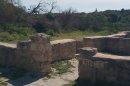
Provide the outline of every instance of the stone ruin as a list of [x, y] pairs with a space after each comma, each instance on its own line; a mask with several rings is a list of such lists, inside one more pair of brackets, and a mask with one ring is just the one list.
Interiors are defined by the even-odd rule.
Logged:
[[124, 55], [122, 54], [126, 55], [130, 55], [130, 32], [128, 31], [123, 31], [125, 32], [120, 32], [117, 34], [110, 35], [106, 36], [101, 36], [87, 37], [84, 38], [83, 41], [85, 47], [94, 47], [98, 49], [98, 51], [102, 51], [118, 54]]
[[50, 73], [51, 69], [51, 63], [56, 61], [63, 60], [67, 60], [71, 59], [75, 57], [76, 49], [76, 41], [72, 39], [68, 39], [60, 40], [50, 41], [49, 36], [41, 33], [35, 35], [30, 37], [30, 40], [26, 41], [21, 41], [16, 44], [18, 45], [5, 43], [0, 43], [0, 65], [6, 66], [9, 67], [11, 66], [20, 68], [24, 69], [28, 71], [35, 72], [40, 72], [44, 74], [46, 74]]
[[125, 57], [121, 56], [111, 55], [106, 54], [98, 53], [96, 48], [95, 48], [86, 47], [82, 48], [80, 52], [79, 67], [79, 83], [80, 81], [81, 85], [82, 86], [82, 84], [84, 84], [83, 86], [86, 84], [87, 85], [92, 86], [90, 85], [103, 86], [130, 86], [130, 56]]
[[130, 61], [130, 56], [123, 56], [106, 54], [100, 53], [103, 52], [110, 52], [116, 54], [126, 55], [130, 55], [130, 32], [128, 31], [123, 31], [125, 32], [120, 32], [117, 34], [110, 35], [106, 36], [102, 36], [86, 37], [81, 40], [67, 39], [50, 41], [49, 36], [41, 33], [31, 36], [30, 40], [26, 41], [21, 41], [16, 44], [0, 43], [0, 65], [6, 66], [9, 67], [11, 66], [25, 69], [25, 70], [33, 72], [41, 72], [45, 74], [46, 74], [50, 73], [51, 69], [51, 63], [56, 61], [63, 60], [68, 60], [74, 58], [76, 53], [80, 53], [79, 62], [79, 77], [78, 81], [80, 82], [82, 81], [89, 82], [93, 85], [97, 83], [102, 82], [108, 83], [109, 82], [113, 84], [126, 86], [130, 86], [130, 83], [128, 83], [130, 80], [129, 76], [130, 72], [130, 65], [129, 67]]
[[[78, 80], [80, 84], [80, 86], [87, 86], [85, 85], [94, 86], [130, 86], [130, 56], [123, 56], [124, 55], [130, 55], [130, 36], [130, 32], [120, 32], [120, 33], [112, 35], [106, 36], [87, 37], [84, 38], [83, 42], [86, 47], [80, 49], [79, 67], [79, 76]], [[121, 54], [122, 56], [109, 54], [100, 52], [102, 51], [108, 51], [114, 53]], [[99, 52], [96, 51], [98, 50]]]

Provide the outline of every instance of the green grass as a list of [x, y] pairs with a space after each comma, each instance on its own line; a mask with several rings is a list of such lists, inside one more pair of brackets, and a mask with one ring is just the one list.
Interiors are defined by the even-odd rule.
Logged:
[[11, 41], [24, 40], [29, 38], [29, 36], [35, 33], [35, 30], [32, 28], [24, 26], [20, 26], [15, 24], [3, 24], [5, 25], [0, 25], [0, 41], [5, 42]]
[[52, 68], [55, 68], [58, 74], [63, 74], [64, 73], [71, 72], [70, 68], [72, 68], [73, 67], [71, 63], [68, 61], [58, 61], [60, 62], [56, 62], [52, 64]]
[[68, 39], [66, 38], [73, 39], [78, 39], [88, 36], [102, 36], [112, 34], [112, 32], [108, 31], [102, 31], [98, 32], [86, 31], [82, 32], [84, 31], [74, 31], [72, 32], [64, 33], [58, 34], [54, 36], [51, 37], [51, 40], [64, 39]]

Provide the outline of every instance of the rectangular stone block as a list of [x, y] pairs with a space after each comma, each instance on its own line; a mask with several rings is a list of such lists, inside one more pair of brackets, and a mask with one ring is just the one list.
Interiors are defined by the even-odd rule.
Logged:
[[76, 41], [72, 39], [62, 39], [64, 40], [59, 40], [51, 41], [52, 49], [52, 61], [64, 60], [68, 60], [74, 58], [76, 53]]
[[87, 37], [83, 38], [84, 47], [91, 47], [99, 49], [97, 50], [99, 51], [103, 51], [106, 47], [106, 40], [107, 40], [105, 36], [95, 36], [93, 37]]
[[79, 60], [79, 81], [81, 81], [83, 83], [82, 81], [88, 82], [86, 84], [90, 83], [95, 86], [95, 85], [99, 85], [100, 84], [102, 86], [106, 85], [107, 82], [107, 86], [129, 86], [130, 84], [130, 77], [129, 79], [130, 75], [129, 76], [130, 72], [130, 56], [121, 56], [106, 54], [98, 53], [90, 58], [87, 58], [83, 57], [85, 58], [81, 57], [85, 55], [82, 55], [82, 52], [81, 55], [81, 56]]
[[113, 37], [111, 38], [107, 38], [106, 47], [106, 51], [107, 51], [118, 54], [125, 55], [130, 55], [129, 51], [130, 53], [130, 38], [121, 38]]
[[0, 65], [6, 66], [10, 66], [14, 65], [14, 62], [13, 62], [16, 57], [16, 45], [15, 44], [1, 43], [0, 44]]
[[80, 48], [83, 48], [84, 47], [83, 43], [83, 39], [79, 40], [76, 40], [76, 53], [79, 53], [80, 52]]

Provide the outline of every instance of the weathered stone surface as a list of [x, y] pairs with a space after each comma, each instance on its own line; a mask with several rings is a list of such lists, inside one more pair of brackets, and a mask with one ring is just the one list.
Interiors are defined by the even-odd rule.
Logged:
[[99, 51], [103, 51], [105, 49], [106, 45], [106, 36], [95, 36], [93, 37], [87, 37], [83, 38], [84, 47], [93, 47], [94, 49], [94, 47], [98, 49]]
[[129, 51], [130, 53], [130, 38], [121, 38], [113, 37], [111, 38], [107, 38], [106, 49], [107, 51], [119, 54], [130, 55]]
[[53, 61], [64, 60], [71, 59], [75, 57], [76, 51], [76, 41], [72, 39], [62, 39], [64, 40], [59, 40], [51, 41], [52, 48], [52, 52], [53, 54], [52, 59]]
[[33, 36], [32, 36], [30, 41], [27, 41], [19, 42], [17, 46], [18, 46], [17, 51], [17, 55], [18, 59], [21, 59], [21, 66], [23, 66], [23, 68], [30, 71], [30, 70], [33, 71], [48, 72], [49, 72], [51, 68], [50, 64], [52, 60], [52, 47], [49, 40], [49, 36], [48, 36], [44, 34], [37, 34]]
[[87, 47], [82, 48], [80, 49], [80, 53], [81, 57], [79, 58], [86, 57], [83, 59], [87, 58], [90, 58], [96, 54], [97, 52], [97, 48]]
[[130, 38], [130, 31], [121, 31], [123, 32], [118, 32], [118, 34], [125, 34], [126, 35], [125, 38]]
[[79, 53], [80, 52], [80, 48], [83, 48], [84, 44], [83, 46], [83, 39], [79, 39], [81, 40], [76, 40], [76, 53]]
[[13, 62], [16, 57], [16, 45], [12, 44], [4, 43], [0, 43], [0, 65], [9, 66], [13, 65], [15, 63]]
[[[85, 51], [85, 50], [84, 48], [81, 52], [80, 54], [79, 65], [79, 80], [80, 82], [85, 81], [86, 84], [98, 85], [99, 84], [102, 86], [104, 86], [107, 82], [107, 86], [111, 85], [114, 86], [129, 86], [130, 84], [129, 79], [130, 81], [130, 74], [129, 76], [130, 72], [130, 56], [120, 56], [104, 54], [98, 53], [93, 56], [92, 54], [91, 58], [87, 58], [85, 55], [81, 55], [84, 53], [81, 53]], [[86, 49], [86, 51], [88, 51], [88, 49]], [[85, 53], [88, 54], [88, 52]]]
[[48, 36], [44, 34], [37, 34], [33, 36], [32, 35], [31, 40], [27, 41], [18, 42], [17, 47], [14, 44], [0, 43], [0, 65], [7, 66], [12, 66], [22, 68], [29, 71], [33, 72], [37, 72], [48, 73], [51, 71], [52, 52], [52, 47], [50, 43], [49, 36]]
[[82, 80], [85, 81], [83, 80], [87, 81], [91, 81], [89, 80], [93, 81], [90, 79], [94, 79], [95, 78], [94, 75], [95, 70], [94, 72], [92, 65], [93, 66], [94, 63], [90, 60], [89, 59], [93, 57], [91, 56], [93, 56], [97, 53], [97, 49], [96, 48], [84, 47], [86, 48], [81, 48], [80, 51], [79, 65], [78, 69], [79, 73], [79, 80], [82, 81]]

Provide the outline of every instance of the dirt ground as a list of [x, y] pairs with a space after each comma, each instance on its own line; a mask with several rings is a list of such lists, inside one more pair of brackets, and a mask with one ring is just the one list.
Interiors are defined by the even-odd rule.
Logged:
[[[24, 75], [21, 77], [14, 79], [9, 78], [5, 77], [1, 77], [0, 80], [0, 86], [63, 86], [70, 83], [74, 81], [78, 78], [78, 61], [75, 59], [70, 60], [71, 63], [74, 67], [71, 68], [71, 72], [68, 72], [61, 75], [57, 74], [51, 74], [51, 76], [49, 77], [43, 77], [41, 78], [33, 76], [35, 77], [33, 77], [28, 74]], [[0, 69], [0, 73], [2, 71], [8, 71], [8, 72], [5, 73], [8, 74], [10, 73], [9, 70], [7, 68], [6, 70]]]

